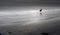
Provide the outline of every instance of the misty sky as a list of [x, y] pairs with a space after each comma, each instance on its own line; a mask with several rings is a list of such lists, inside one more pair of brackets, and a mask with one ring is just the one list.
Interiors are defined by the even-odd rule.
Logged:
[[35, 5], [33, 4], [43, 5], [41, 4], [46, 5], [55, 5], [59, 6], [60, 4], [60, 0], [0, 0], [0, 6], [17, 6], [19, 3], [19, 5], [24, 4], [32, 4]]

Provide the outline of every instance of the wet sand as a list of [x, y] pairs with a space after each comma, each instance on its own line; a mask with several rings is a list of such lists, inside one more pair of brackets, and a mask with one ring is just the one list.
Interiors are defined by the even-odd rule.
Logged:
[[60, 33], [60, 10], [58, 9], [56, 10], [43, 10], [42, 15], [40, 14], [38, 10], [30, 10], [23, 12], [24, 11], [20, 12], [0, 12], [0, 32], [4, 34], [5, 35], [42, 35], [39, 33], [46, 32], [44, 33], [49, 33], [51, 35], [59, 35]]

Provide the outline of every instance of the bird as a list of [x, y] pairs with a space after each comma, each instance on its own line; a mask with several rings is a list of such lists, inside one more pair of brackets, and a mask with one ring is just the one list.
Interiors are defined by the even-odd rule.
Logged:
[[42, 9], [40, 9], [40, 12], [42, 12]]

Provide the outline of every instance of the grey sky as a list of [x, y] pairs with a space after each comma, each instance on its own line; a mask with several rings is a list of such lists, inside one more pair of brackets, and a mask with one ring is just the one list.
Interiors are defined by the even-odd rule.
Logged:
[[39, 5], [43, 4], [46, 5], [44, 4], [50, 5], [48, 4], [53, 5], [60, 5], [60, 0], [0, 0], [0, 6], [4, 6], [7, 5], [12, 6], [10, 5], [15, 5], [15, 6], [19, 4], [26, 4], [24, 3], [29, 4], [41, 4]]

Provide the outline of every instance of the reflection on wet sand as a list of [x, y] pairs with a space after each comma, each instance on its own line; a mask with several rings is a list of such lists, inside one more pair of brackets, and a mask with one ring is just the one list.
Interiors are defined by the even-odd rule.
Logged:
[[39, 14], [42, 15], [42, 13]]

